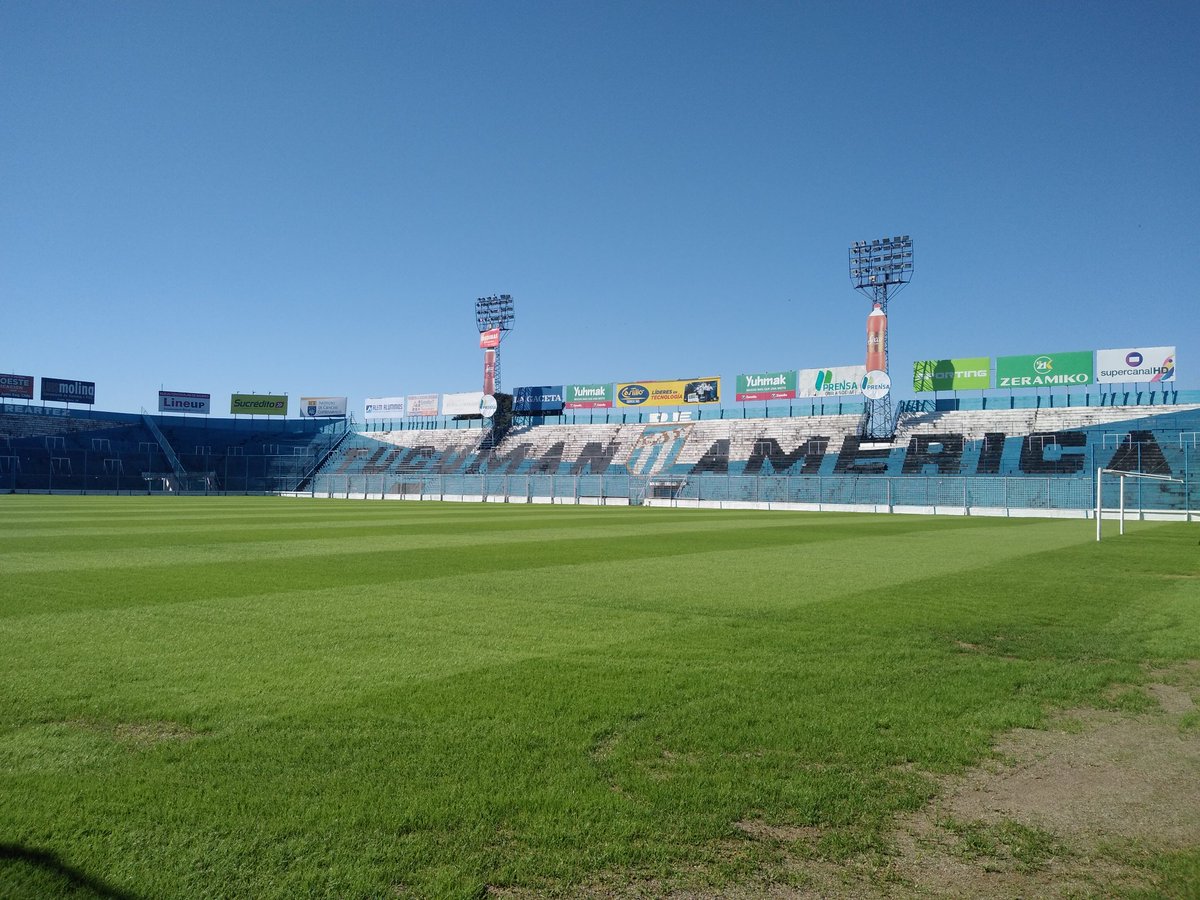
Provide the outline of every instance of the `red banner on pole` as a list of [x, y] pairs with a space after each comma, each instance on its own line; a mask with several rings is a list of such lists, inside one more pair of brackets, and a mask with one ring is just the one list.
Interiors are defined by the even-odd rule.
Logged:
[[484, 356], [484, 369], [483, 392], [486, 395], [491, 395], [495, 393], [495, 363], [496, 351], [493, 349], [486, 349]]
[[480, 333], [480, 347], [483, 349], [495, 348], [500, 344], [501, 338], [501, 331], [498, 327]]

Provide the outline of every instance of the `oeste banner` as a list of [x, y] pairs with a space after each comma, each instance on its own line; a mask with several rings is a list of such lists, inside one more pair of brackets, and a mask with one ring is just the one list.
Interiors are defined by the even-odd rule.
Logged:
[[442, 395], [442, 412], [443, 416], [464, 415], [479, 415], [481, 402], [484, 395], [482, 391], [449, 393]]
[[162, 413], [182, 413], [207, 415], [211, 413], [211, 394], [170, 391], [158, 391], [158, 411]]
[[1034, 355], [998, 357], [996, 361], [997, 388], [1007, 388], [1065, 386], [1087, 385], [1093, 382], [1093, 351], [1075, 351]]
[[335, 418], [347, 416], [348, 397], [301, 397], [301, 410], [303, 415], [310, 418], [325, 417]]
[[366, 398], [365, 402], [364, 417], [368, 419], [388, 419], [403, 418], [405, 414], [405, 397]]
[[41, 400], [45, 401], [90, 404], [95, 404], [95, 383], [83, 381], [41, 377]]
[[32, 400], [34, 395], [34, 376], [11, 374], [0, 374], [0, 397], [5, 397]]
[[564, 395], [566, 409], [612, 408], [614, 404], [614, 395], [613, 384], [578, 384], [566, 385]]
[[990, 357], [925, 360], [914, 361], [913, 378], [913, 387], [915, 392], [944, 391], [953, 391], [991, 388]]
[[736, 402], [792, 399], [797, 396], [797, 371], [738, 375], [736, 385]]
[[699, 404], [720, 403], [720, 377], [711, 377], [682, 380], [670, 380], [617, 383], [616, 388], [617, 405], [623, 407], [644, 406], [675, 406]]
[[1150, 383], [1173, 382], [1175, 378], [1176, 346], [1097, 350], [1097, 383]]
[[407, 399], [407, 415], [411, 417], [437, 417], [439, 408], [439, 394], [433, 394], [409, 395]]
[[286, 416], [288, 408], [288, 396], [282, 395], [232, 394], [231, 399], [230, 412], [234, 415], [257, 415]]
[[857, 396], [861, 394], [867, 371], [865, 365], [798, 370], [798, 396], [802, 398], [823, 398]]

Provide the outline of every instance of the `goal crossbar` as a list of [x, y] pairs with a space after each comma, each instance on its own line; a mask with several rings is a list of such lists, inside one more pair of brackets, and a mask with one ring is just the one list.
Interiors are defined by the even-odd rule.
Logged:
[[1142, 478], [1152, 480], [1179, 483], [1184, 483], [1182, 479], [1176, 478], [1171, 476], [1114, 469], [1098, 468], [1096, 480], [1096, 504], [1095, 508], [1096, 530], [1096, 540], [1100, 542], [1102, 535], [1102, 509], [1103, 479], [1105, 475], [1117, 476], [1119, 484], [1119, 507], [1118, 511], [1119, 529], [1119, 534], [1124, 535], [1125, 519], [1125, 478]]

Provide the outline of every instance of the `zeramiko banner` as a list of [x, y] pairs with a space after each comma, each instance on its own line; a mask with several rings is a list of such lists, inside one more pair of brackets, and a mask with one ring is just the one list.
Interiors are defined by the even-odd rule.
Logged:
[[288, 396], [282, 395], [232, 394], [230, 412], [234, 415], [259, 415], [286, 416], [288, 408]]
[[618, 383], [616, 389], [617, 404], [622, 407], [641, 406], [673, 406], [715, 403], [720, 402], [720, 377], [681, 380], [643, 381], [638, 382]]
[[1034, 355], [998, 357], [996, 361], [997, 388], [1067, 386], [1086, 385], [1093, 382], [1093, 351], [1075, 351]]
[[953, 391], [975, 389], [985, 389], [991, 387], [990, 364], [990, 357], [925, 360], [914, 361], [913, 386], [915, 392], [944, 391]]
[[737, 375], [736, 401], [741, 402], [747, 401], [792, 399], [796, 397], [797, 387], [797, 371]]

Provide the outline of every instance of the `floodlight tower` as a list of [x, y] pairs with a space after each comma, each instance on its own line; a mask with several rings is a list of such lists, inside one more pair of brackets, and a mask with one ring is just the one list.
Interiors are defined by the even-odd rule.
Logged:
[[483, 391], [485, 395], [493, 395], [500, 391], [501, 377], [499, 348], [504, 335], [511, 331], [515, 315], [513, 298], [509, 293], [478, 298], [476, 302], [476, 315], [477, 327], [480, 334], [480, 346], [484, 351], [484, 382]]
[[[871, 300], [873, 307], [868, 319], [867, 383], [864, 387], [868, 411], [863, 436], [874, 439], [890, 439], [894, 432], [888, 366], [887, 309], [889, 298], [904, 288], [911, 280], [913, 269], [913, 243], [909, 235], [854, 242], [849, 249], [849, 269], [852, 286]], [[882, 372], [882, 379], [871, 372]]]

